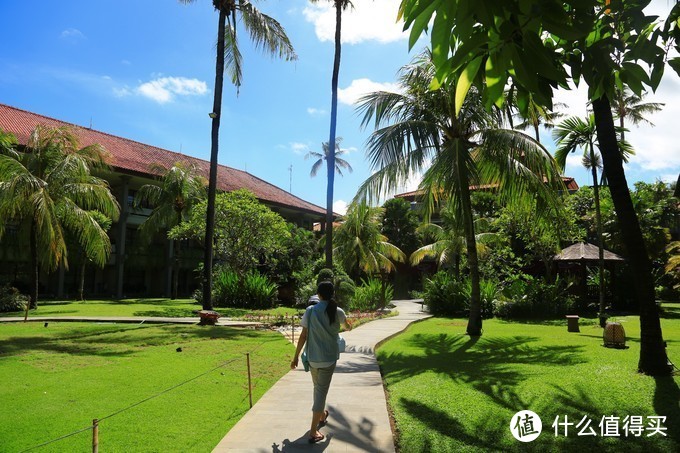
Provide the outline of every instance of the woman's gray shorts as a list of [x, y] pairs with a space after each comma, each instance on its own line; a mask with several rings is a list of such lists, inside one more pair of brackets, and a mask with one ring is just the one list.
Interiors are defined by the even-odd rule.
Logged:
[[325, 409], [325, 404], [332, 377], [336, 366], [335, 362], [333, 365], [325, 368], [315, 368], [310, 366], [310, 370], [314, 387], [313, 398], [313, 403], [312, 412], [323, 412]]

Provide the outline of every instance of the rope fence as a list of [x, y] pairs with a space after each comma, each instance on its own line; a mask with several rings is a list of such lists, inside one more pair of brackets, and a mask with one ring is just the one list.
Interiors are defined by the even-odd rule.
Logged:
[[[72, 432], [20, 451], [22, 453], [32, 451], [63, 440], [90, 430], [92, 431], [92, 453], [98, 453], [99, 437], [98, 429], [101, 422], [121, 414], [145, 403], [168, 393], [227, 366], [244, 358], [239, 356], [224, 362], [200, 374], [190, 378], [130, 405], [98, 419], [93, 419], [92, 424]], [[250, 360], [250, 356], [270, 341], [264, 341], [245, 354], [247, 373], [247, 385], [248, 391], [241, 401], [241, 404], [247, 397], [249, 400], [249, 407], [252, 408], [252, 384]], [[256, 387], [259, 379], [255, 381]], [[238, 410], [238, 406], [234, 411], [234, 413]]]

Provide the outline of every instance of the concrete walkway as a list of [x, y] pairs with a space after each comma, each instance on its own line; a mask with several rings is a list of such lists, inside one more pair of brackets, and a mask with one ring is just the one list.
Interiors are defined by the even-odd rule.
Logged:
[[[302, 365], [288, 373], [273, 386], [229, 432], [213, 451], [218, 452], [282, 452], [313, 451], [344, 452], [395, 452], [395, 447], [380, 372], [374, 353], [376, 345], [404, 330], [410, 323], [430, 316], [421, 311], [421, 304], [413, 301], [393, 301], [399, 312], [397, 316], [370, 322], [343, 334], [347, 344], [347, 352], [343, 354], [338, 362], [327, 400], [327, 406], [330, 413], [327, 425], [320, 430], [327, 438], [318, 444], [308, 444], [309, 425], [311, 421], [312, 389], [311, 376], [303, 370]], [[294, 352], [291, 348], [291, 359]]]

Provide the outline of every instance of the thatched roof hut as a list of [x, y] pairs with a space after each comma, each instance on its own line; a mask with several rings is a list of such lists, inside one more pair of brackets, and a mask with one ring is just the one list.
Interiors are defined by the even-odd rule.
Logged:
[[[599, 250], [597, 246], [586, 242], [581, 242], [572, 245], [562, 250], [559, 254], [555, 255], [554, 260], [559, 261], [588, 262], [592, 261], [596, 263], [599, 259]], [[624, 258], [614, 253], [604, 249], [604, 261], [625, 261]]]

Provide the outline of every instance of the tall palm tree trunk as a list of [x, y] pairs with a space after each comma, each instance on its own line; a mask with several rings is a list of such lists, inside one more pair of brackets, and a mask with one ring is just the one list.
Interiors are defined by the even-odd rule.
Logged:
[[599, 318], [600, 326], [604, 328], [606, 323], [605, 311], [604, 260], [604, 251], [602, 225], [600, 201], [598, 178], [597, 177], [597, 167], [595, 164], [595, 157], [592, 143], [590, 143], [589, 148], [591, 163], [591, 173], [593, 180], [593, 190], [594, 190], [596, 222], [598, 245], [598, 275], [599, 286], [598, 290], [599, 298]]
[[31, 265], [33, 273], [33, 285], [32, 292], [29, 303], [29, 307], [32, 309], [37, 309], [37, 305], [39, 285], [39, 268], [37, 244], [37, 227], [34, 219], [31, 223], [30, 242]]
[[592, 101], [597, 130], [597, 134], [605, 170], [608, 178], [610, 191], [626, 246], [635, 286], [635, 290], [640, 309], [641, 346], [638, 370], [643, 373], [653, 375], [667, 375], [671, 372], [662, 335], [658, 310], [655, 301], [651, 265], [646, 249], [638, 219], [634, 210], [623, 168], [623, 163], [617, 144], [613, 118], [609, 99], [605, 96]]
[[457, 154], [457, 166], [458, 178], [460, 186], [461, 204], [466, 241], [468, 264], [470, 271], [471, 288], [470, 303], [470, 309], [467, 330], [467, 334], [471, 336], [480, 336], [482, 333], [482, 323], [480, 297], [480, 280], [478, 259], [471, 203], [468, 174], [465, 170], [465, 158], [463, 150], [458, 150]]
[[82, 259], [80, 269], [80, 274], [78, 292], [79, 300], [82, 301], [84, 300], [84, 285], [87, 260], [85, 253], [82, 253], [81, 256]]
[[202, 309], [211, 311], [213, 307], [211, 297], [214, 226], [215, 220], [215, 205], [217, 176], [219, 131], [221, 112], [225, 59], [224, 55], [225, 47], [225, 33], [227, 14], [221, 7], [219, 13], [216, 65], [215, 90], [212, 115], [211, 146], [211, 154], [209, 180], [204, 248], [203, 290]]
[[181, 261], [181, 255], [180, 257], [181, 249], [181, 240], [175, 240], [173, 250], [174, 255], [173, 260], [172, 288], [171, 295], [171, 299], [173, 300], [178, 298], [178, 288], [179, 276]]
[[342, 9], [340, 3], [334, 1], [336, 13], [335, 48], [332, 81], [331, 116], [329, 143], [329, 154], [327, 158], [327, 175], [328, 179], [326, 207], [326, 238], [325, 249], [326, 267], [332, 270], [333, 266], [332, 254], [333, 246], [333, 195], [335, 168], [335, 152], [336, 140], [338, 89], [339, 72], [341, 55], [341, 25]]

